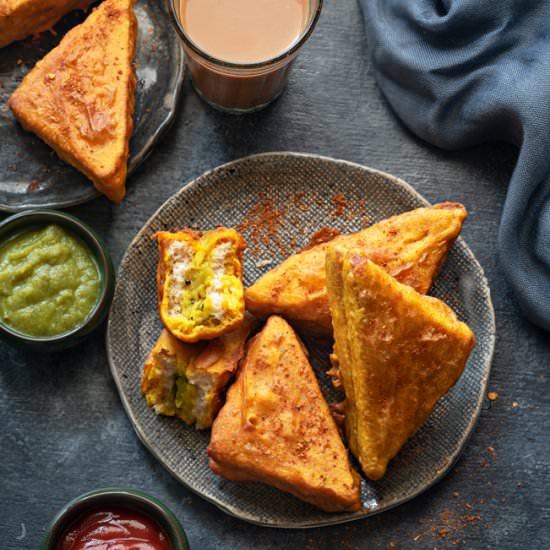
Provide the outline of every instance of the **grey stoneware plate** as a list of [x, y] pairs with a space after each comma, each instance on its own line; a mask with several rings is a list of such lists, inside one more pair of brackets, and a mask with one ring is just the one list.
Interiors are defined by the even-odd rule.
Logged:
[[[56, 35], [46, 32], [37, 37], [14, 43], [0, 50], [0, 210], [11, 212], [38, 207], [66, 207], [86, 202], [99, 196], [92, 183], [75, 169], [60, 160], [52, 150], [35, 135], [22, 129], [8, 107], [7, 101], [26, 73], [49, 51], [59, 42], [66, 31], [85, 19], [85, 14], [79, 10], [69, 14], [54, 27]], [[172, 27], [166, 0], [136, 0], [135, 11], [138, 22], [138, 38], [135, 58], [137, 83], [133, 134], [130, 142], [129, 175], [147, 158], [156, 143], [173, 120], [184, 75], [184, 56], [177, 36]]]
[[[315, 232], [327, 226], [349, 233], [362, 228], [366, 220], [373, 223], [392, 215], [429, 204], [411, 186], [393, 176], [355, 164], [323, 157], [291, 153], [270, 153], [243, 158], [210, 171], [186, 185], [156, 212], [132, 241], [121, 263], [107, 330], [107, 348], [111, 370], [127, 413], [140, 439], [159, 461], [184, 485], [231, 515], [253, 523], [272, 527], [299, 528], [315, 527], [352, 521], [387, 510], [413, 498], [441, 479], [454, 464], [472, 432], [484, 400], [495, 340], [494, 314], [488, 286], [481, 267], [462, 239], [456, 241], [431, 293], [445, 300], [474, 331], [477, 341], [461, 379], [438, 404], [426, 423], [393, 460], [384, 478], [376, 483], [362, 479], [363, 510], [353, 513], [325, 513], [285, 493], [257, 483], [227, 481], [213, 474], [208, 467], [206, 449], [209, 439], [209, 431], [198, 431], [173, 418], [160, 417], [147, 407], [139, 388], [143, 362], [161, 330], [156, 301], [155, 275], [158, 257], [156, 243], [150, 239], [156, 231], [186, 227], [207, 229], [222, 225], [240, 228], [249, 244], [245, 253], [245, 285], [251, 283], [290, 254], [306, 245]], [[327, 401], [336, 403], [343, 396], [331, 388], [328, 376], [330, 344], [304, 339]]]

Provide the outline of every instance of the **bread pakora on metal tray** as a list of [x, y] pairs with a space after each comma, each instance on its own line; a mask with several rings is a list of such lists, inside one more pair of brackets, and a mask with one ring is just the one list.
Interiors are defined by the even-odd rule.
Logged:
[[0, 0], [0, 49], [15, 41], [23, 39], [30, 35], [39, 33], [52, 28], [57, 21], [66, 14], [75, 9], [85, 10], [93, 0]]
[[398, 452], [407, 439], [414, 434], [429, 416], [436, 403], [456, 382], [462, 373], [475, 341], [473, 333], [465, 323], [459, 321], [453, 311], [438, 299], [422, 295], [409, 286], [402, 284], [369, 259], [368, 251], [347, 248], [346, 243], [334, 243], [328, 246], [326, 260], [328, 294], [334, 327], [335, 349], [345, 393], [345, 418], [346, 432], [351, 451], [357, 457], [365, 474], [374, 481], [383, 476], [389, 462]]
[[233, 376], [244, 353], [246, 341], [256, 321], [249, 316], [237, 329], [214, 340], [192, 344], [187, 344], [178, 340], [166, 330], [162, 331], [158, 340], [145, 361], [141, 389], [149, 405], [158, 414], [169, 416], [176, 416], [188, 424], [195, 424], [198, 429], [209, 428], [222, 404], [225, 388]]
[[245, 243], [241, 235], [233, 229], [220, 228], [202, 233], [186, 230], [173, 232], [159, 231], [154, 236], [158, 243], [160, 255], [157, 272], [157, 285], [160, 316], [166, 328], [179, 339], [186, 342], [195, 342], [199, 340], [215, 338], [235, 328], [243, 322], [245, 309], [244, 300], [242, 259]]
[[[446, 257], [450, 247], [460, 232], [467, 213], [463, 205], [456, 203], [442, 203], [429, 207], [421, 208], [388, 218], [357, 233], [337, 237], [331, 241], [347, 248], [361, 248], [371, 259], [399, 281], [412, 287], [423, 294], [427, 292]], [[328, 243], [322, 243], [292, 256], [267, 273], [245, 291], [246, 307], [260, 319], [272, 314], [282, 315], [297, 328], [309, 333], [327, 336], [333, 334], [326, 287], [325, 258]]]
[[308, 360], [306, 350], [294, 331], [283, 318], [273, 316], [268, 319], [264, 329], [250, 341], [246, 356], [241, 365], [235, 382], [228, 391], [226, 402], [214, 422], [209, 448], [210, 466], [215, 473], [231, 480], [244, 480], [262, 482], [287, 492], [328, 512], [353, 511], [360, 509], [359, 475], [350, 466], [348, 455]]
[[133, 127], [135, 77], [133, 62], [136, 40], [137, 24], [133, 9], [133, 0], [104, 0], [83, 23], [73, 28], [64, 36], [59, 45], [47, 54], [26, 76], [10, 98], [9, 105], [23, 127], [33, 132], [55, 150], [59, 157], [79, 170], [91, 180], [99, 191], [116, 203], [124, 198], [128, 155], [128, 144]]

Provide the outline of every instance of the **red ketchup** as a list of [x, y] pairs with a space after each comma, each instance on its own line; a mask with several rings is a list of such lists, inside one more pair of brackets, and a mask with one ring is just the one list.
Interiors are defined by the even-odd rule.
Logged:
[[109, 509], [93, 512], [78, 519], [68, 529], [58, 544], [57, 550], [174, 550], [167, 537], [154, 520], [136, 511], [124, 509]]

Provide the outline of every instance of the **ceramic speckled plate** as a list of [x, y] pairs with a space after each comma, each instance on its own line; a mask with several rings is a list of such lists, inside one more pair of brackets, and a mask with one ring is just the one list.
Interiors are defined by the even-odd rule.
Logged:
[[[34, 64], [56, 45], [68, 29], [85, 19], [84, 12], [76, 11], [71, 13], [55, 26], [56, 34], [44, 33], [34, 40], [30, 38], [13, 44], [0, 50], [0, 210], [13, 212], [35, 207], [65, 207], [85, 202], [99, 196], [91, 182], [76, 170], [59, 159], [51, 149], [33, 134], [22, 129], [8, 107], [8, 98]], [[137, 83], [133, 133], [130, 143], [130, 154], [128, 168], [130, 175], [147, 156], [173, 120], [184, 74], [184, 56], [177, 36], [172, 27], [166, 1], [136, 0], [135, 11], [138, 22], [138, 38], [135, 58]]]
[[[156, 416], [146, 405], [139, 388], [142, 366], [161, 329], [156, 306], [155, 273], [158, 255], [151, 235], [158, 230], [189, 226], [205, 229], [220, 225], [241, 227], [248, 243], [245, 259], [245, 283], [249, 284], [287, 255], [307, 243], [314, 232], [327, 225], [348, 233], [360, 229], [366, 215], [371, 223], [401, 212], [426, 205], [426, 201], [406, 183], [391, 176], [356, 164], [315, 156], [285, 153], [252, 156], [227, 164], [209, 172], [184, 187], [157, 211], [133, 240], [122, 262], [108, 324], [107, 343], [110, 366], [125, 408], [138, 435], [145, 445], [172, 474], [186, 486], [231, 515], [262, 525], [293, 528], [312, 527], [347, 522], [381, 512], [413, 498], [442, 478], [456, 461], [475, 425], [486, 390], [495, 340], [494, 314], [488, 286], [481, 267], [466, 244], [460, 239], [455, 243], [431, 293], [445, 300], [474, 331], [477, 341], [462, 378], [438, 404], [426, 423], [391, 463], [386, 476], [378, 483], [362, 480], [363, 510], [355, 513], [328, 514], [275, 489], [260, 484], [227, 481], [213, 474], [208, 468], [206, 452], [210, 432], [198, 432], [175, 419]], [[342, 395], [332, 389], [326, 374], [330, 346], [305, 339], [312, 362], [328, 401], [339, 401]], [[250, 221], [271, 219], [271, 231], [262, 231]]]

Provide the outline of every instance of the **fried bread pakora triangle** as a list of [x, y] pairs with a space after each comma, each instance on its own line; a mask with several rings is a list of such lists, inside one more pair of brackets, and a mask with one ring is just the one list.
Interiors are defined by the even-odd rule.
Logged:
[[0, 49], [12, 42], [23, 39], [32, 34], [36, 34], [49, 29], [63, 16], [73, 10], [78, 9], [84, 10], [93, 0], [0, 0]]
[[465, 323], [459, 321], [453, 311], [438, 299], [422, 295], [409, 286], [401, 284], [365, 256], [362, 251], [353, 252], [337, 244], [327, 248], [327, 283], [331, 310], [333, 315], [335, 347], [346, 397], [345, 403], [346, 431], [351, 451], [358, 459], [365, 474], [375, 480], [383, 476], [389, 462], [398, 452], [407, 439], [415, 433], [431, 413], [436, 403], [456, 382], [462, 373], [475, 340], [473, 333]]
[[248, 315], [241, 325], [233, 331], [225, 334], [217, 339], [189, 344], [179, 341], [167, 329], [163, 330], [145, 362], [141, 384], [141, 389], [148, 405], [154, 409], [156, 413], [168, 416], [176, 416], [188, 424], [195, 424], [198, 430], [210, 427], [222, 403], [225, 387], [233, 376], [243, 355], [247, 338], [258, 322]]
[[[445, 259], [451, 245], [459, 234], [467, 214], [463, 205], [456, 203], [442, 203], [429, 207], [421, 208], [388, 218], [358, 233], [337, 237], [330, 242], [338, 243], [348, 248], [362, 248], [371, 259], [399, 281], [412, 287], [423, 294], [427, 292]], [[290, 257], [262, 277], [245, 291], [246, 307], [256, 316], [264, 318], [271, 314], [282, 315], [297, 328], [309, 333], [327, 336], [333, 334], [326, 287], [325, 266], [325, 256], [328, 243], [322, 243]]]
[[59, 157], [79, 170], [91, 180], [99, 191], [116, 203], [124, 198], [128, 155], [128, 143], [133, 127], [135, 76], [132, 62], [136, 43], [137, 24], [133, 9], [133, 0], [104, 0], [88, 17], [85, 21], [68, 32], [57, 47], [48, 53], [26, 76], [10, 98], [9, 105], [23, 127], [33, 132], [55, 150]]
[[194, 422], [193, 415], [185, 408], [181, 413], [176, 405], [177, 381], [184, 374], [191, 361], [204, 349], [205, 344], [203, 343], [193, 345], [182, 342], [177, 339], [167, 330], [163, 329], [145, 361], [141, 383], [141, 390], [149, 406], [154, 409], [156, 413], [168, 416], [178, 416], [190, 424]]
[[243, 255], [246, 244], [242, 236], [232, 228], [219, 227], [213, 230], [202, 232], [197, 232], [187, 229], [173, 232], [159, 231], [152, 236], [159, 244], [159, 261], [157, 271], [157, 289], [159, 313], [165, 327], [180, 340], [187, 342], [216, 338], [234, 329], [243, 322], [245, 312], [244, 293], [242, 281], [243, 273]]
[[303, 345], [289, 324], [280, 317], [271, 316], [263, 330], [250, 342], [247, 354], [240, 368], [236, 382], [229, 389], [226, 402], [213, 424], [211, 440], [208, 450], [210, 466], [215, 473], [231, 480], [245, 480], [262, 482], [287, 492], [326, 511], [333, 512], [358, 510], [360, 506], [360, 488], [358, 475], [350, 466], [347, 453], [309, 362]]

